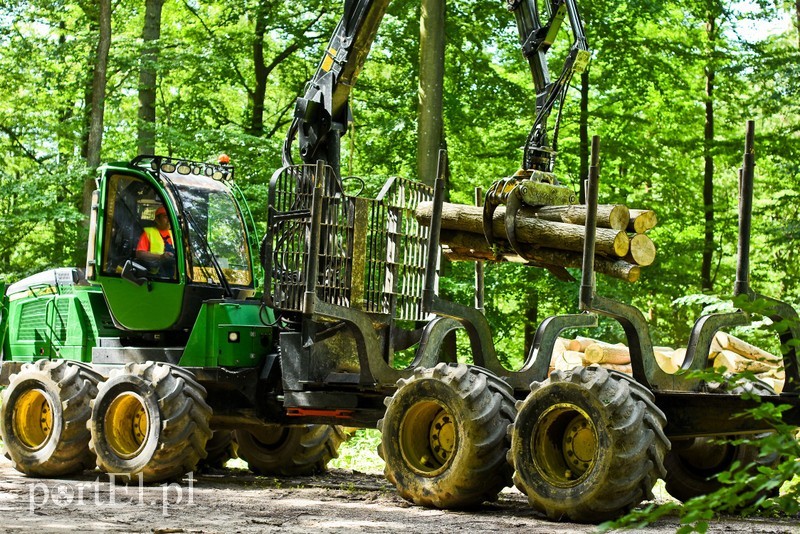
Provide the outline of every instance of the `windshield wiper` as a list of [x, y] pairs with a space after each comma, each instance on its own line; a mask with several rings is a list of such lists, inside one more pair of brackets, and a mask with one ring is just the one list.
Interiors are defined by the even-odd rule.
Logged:
[[204, 235], [198, 229], [198, 227], [190, 213], [186, 212], [184, 214], [187, 221], [194, 231], [204, 250], [209, 257], [221, 284], [227, 296], [233, 299], [233, 291], [212, 249]]
[[234, 298], [233, 290], [223, 272], [216, 257], [207, 240], [203, 234], [189, 211], [185, 209], [180, 193], [175, 185], [167, 175], [159, 170], [158, 172], [170, 188], [173, 196], [178, 205], [179, 211], [184, 217], [188, 224], [194, 232], [201, 245], [211, 261], [212, 265], [226, 296], [230, 298]]

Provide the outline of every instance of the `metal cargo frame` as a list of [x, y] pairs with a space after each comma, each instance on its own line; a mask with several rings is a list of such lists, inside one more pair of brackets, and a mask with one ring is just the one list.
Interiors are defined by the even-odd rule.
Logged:
[[[331, 167], [323, 165], [286, 166], [274, 173], [269, 186], [268, 230], [263, 249], [265, 272], [265, 302], [276, 311], [309, 313], [306, 301], [310, 285], [321, 302], [362, 311], [383, 322], [394, 320], [421, 321], [426, 318], [422, 304], [430, 229], [415, 219], [414, 211], [420, 202], [432, 200], [432, 187], [398, 177], [389, 178], [375, 200], [347, 195]], [[310, 257], [309, 250], [318, 250], [316, 257]]]

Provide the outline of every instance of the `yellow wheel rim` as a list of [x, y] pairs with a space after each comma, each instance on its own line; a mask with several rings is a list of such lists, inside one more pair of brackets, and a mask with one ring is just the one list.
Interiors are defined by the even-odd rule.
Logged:
[[26, 448], [33, 450], [38, 450], [45, 444], [51, 435], [53, 427], [53, 408], [44, 392], [39, 389], [32, 389], [23, 393], [14, 404], [13, 413], [13, 427], [15, 435]]
[[416, 404], [407, 411], [400, 426], [400, 437], [399, 442], [402, 456], [408, 466], [417, 473], [427, 476], [434, 476], [442, 472], [455, 454], [458, 444], [458, 430], [453, 417], [442, 404], [432, 401], [424, 401]]
[[597, 430], [593, 422], [583, 410], [571, 404], [557, 404], [549, 408], [538, 417], [530, 444], [534, 462], [538, 472], [549, 484], [561, 487], [573, 486], [590, 472], [595, 464], [599, 447]]
[[114, 453], [122, 458], [128, 459], [137, 455], [143, 447], [150, 430], [150, 421], [142, 397], [134, 393], [123, 393], [115, 398], [110, 405], [104, 419], [106, 437], [108, 444]]

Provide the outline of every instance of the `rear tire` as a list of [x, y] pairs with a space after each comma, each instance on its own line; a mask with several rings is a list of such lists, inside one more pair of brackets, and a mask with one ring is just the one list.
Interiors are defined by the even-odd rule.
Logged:
[[[719, 438], [693, 438], [673, 442], [673, 449], [667, 455], [664, 462], [667, 472], [664, 479], [667, 492], [673, 497], [683, 502], [695, 497], [715, 492], [724, 486], [715, 476], [729, 470], [736, 461], [742, 466], [753, 465], [772, 465], [779, 461], [777, 454], [766, 458], [761, 458], [759, 447], [755, 445], [743, 444], [736, 445], [724, 442], [737, 439], [736, 435]], [[731, 394], [741, 395], [745, 393], [770, 395], [775, 393], [771, 387], [760, 382], [747, 382], [732, 389]], [[750, 503], [742, 503], [742, 508]], [[756, 496], [753, 502], [760, 497]]]
[[31, 476], [56, 477], [77, 473], [94, 466], [94, 456], [88, 446], [90, 435], [86, 425], [91, 413], [90, 401], [97, 393], [97, 385], [103, 378], [88, 367], [64, 360], [39, 360], [24, 365], [18, 374], [11, 375], [9, 385], [4, 391], [0, 417], [3, 421], [0, 430], [7, 454], [16, 470]]
[[378, 424], [382, 437], [379, 453], [385, 461], [385, 475], [403, 498], [422, 506], [441, 508], [464, 508], [476, 506], [486, 501], [493, 501], [504, 487], [510, 486], [512, 470], [505, 459], [510, 443], [505, 431], [515, 415], [511, 387], [487, 371], [458, 364], [439, 363], [433, 368], [416, 369], [411, 378], [398, 380], [398, 388], [394, 395], [386, 400], [387, 410]]
[[[674, 498], [684, 502], [694, 497], [711, 493], [722, 488], [723, 484], [716, 479], [716, 475], [730, 469], [734, 462], [746, 465], [757, 460], [759, 452], [758, 448], [750, 445], [733, 445], [729, 443], [715, 443], [715, 438], [695, 438], [674, 442], [674, 448], [666, 457], [664, 462], [667, 473], [665, 477], [665, 486], [668, 493]], [[735, 438], [716, 438], [717, 440], [734, 439]]]
[[229, 430], [214, 430], [212, 436], [206, 444], [206, 458], [201, 460], [198, 465], [200, 469], [222, 469], [229, 460], [237, 457], [237, 445], [234, 440], [233, 431]]
[[512, 436], [512, 447], [509, 457], [515, 467], [514, 481], [518, 488], [528, 496], [531, 506], [547, 515], [550, 519], [594, 523], [616, 518], [646, 499], [652, 499], [652, 488], [658, 478], [664, 475], [663, 459], [671, 444], [662, 431], [666, 421], [662, 412], [654, 405], [652, 393], [627, 376], [594, 365], [586, 368], [576, 368], [568, 372], [554, 371], [543, 383], [533, 383], [528, 398], [519, 404], [516, 422], [509, 430]]
[[238, 444], [238, 456], [247, 462], [250, 470], [261, 475], [296, 476], [307, 476], [325, 472], [329, 461], [338, 456], [338, 449], [346, 437], [341, 427], [333, 425], [304, 425], [294, 426], [266, 425], [260, 428], [240, 429], [235, 431], [235, 439]]
[[209, 422], [212, 412], [205, 400], [206, 391], [187, 370], [165, 363], [148, 362], [143, 364], [133, 363], [126, 364], [123, 369], [115, 369], [108, 380], [100, 388], [92, 407], [90, 448], [97, 454], [97, 466], [104, 472], [118, 476], [125, 482], [141, 477], [142, 482], [157, 482], [175, 479], [195, 469], [199, 460], [206, 456], [206, 443], [211, 436]]

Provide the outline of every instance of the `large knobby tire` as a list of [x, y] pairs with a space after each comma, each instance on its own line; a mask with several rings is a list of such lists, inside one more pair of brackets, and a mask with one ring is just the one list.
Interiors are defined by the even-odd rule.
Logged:
[[338, 447], [347, 439], [341, 427], [334, 425], [302, 425], [294, 426], [266, 425], [262, 427], [235, 430], [235, 439], [238, 444], [238, 456], [247, 462], [250, 470], [261, 475], [276, 476], [306, 476], [325, 472], [329, 461], [338, 456]]
[[28, 475], [44, 477], [54, 477], [73, 474], [94, 466], [94, 456], [88, 446], [90, 435], [86, 425], [91, 413], [90, 401], [97, 393], [97, 385], [103, 378], [86, 366], [63, 360], [40, 360], [34, 363], [25, 364], [19, 373], [11, 375], [9, 385], [3, 393], [0, 431], [6, 450], [14, 468]]
[[208, 425], [212, 412], [205, 400], [206, 391], [187, 370], [165, 363], [148, 362], [143, 364], [131, 363], [111, 372], [110, 378], [102, 384], [92, 405], [92, 415], [89, 425], [91, 432], [90, 448], [97, 454], [97, 465], [102, 471], [115, 476], [115, 480], [126, 482], [140, 479], [144, 482], [157, 482], [176, 479], [196, 468], [198, 461], [206, 456], [205, 445], [212, 433]]
[[411, 378], [398, 380], [396, 393], [386, 401], [387, 408], [384, 417], [377, 423], [382, 436], [379, 452], [385, 463], [385, 475], [403, 498], [422, 506], [453, 509], [477, 506], [486, 501], [496, 500], [498, 493], [511, 483], [512, 470], [505, 459], [510, 444], [506, 431], [514, 416], [514, 400], [510, 386], [486, 371], [461, 364], [438, 363], [434, 368], [416, 369]]
[[664, 414], [654, 405], [652, 393], [627, 376], [594, 365], [586, 368], [576, 368], [568, 372], [554, 371], [545, 382], [531, 384], [531, 394], [519, 404], [516, 422], [508, 429], [512, 436], [512, 447], [508, 457], [515, 467], [514, 481], [517, 487], [527, 495], [532, 506], [552, 519], [594, 523], [615, 518], [631, 509], [643, 500], [652, 498], [652, 488], [656, 481], [665, 474], [663, 459], [671, 444], [662, 431], [666, 421]]
[[664, 478], [667, 492], [673, 497], [683, 502], [695, 497], [712, 493], [724, 486], [715, 476], [729, 470], [736, 461], [745, 466], [758, 460], [759, 451], [757, 447], [750, 445], [735, 445], [724, 441], [736, 438], [698, 438], [674, 441], [672, 450], [665, 458], [665, 466], [667, 473]]
[[[737, 461], [742, 466], [773, 465], [779, 460], [778, 456], [761, 457], [758, 446], [749, 444], [733, 444], [737, 436], [715, 438], [701, 437], [672, 441], [673, 448], [666, 456], [664, 464], [667, 472], [664, 478], [666, 491], [673, 497], [683, 502], [695, 497], [712, 493], [725, 486], [716, 478], [719, 474], [730, 470]], [[775, 390], [760, 381], [737, 386], [731, 390], [731, 394], [741, 395], [745, 393], [773, 395]]]
[[200, 460], [198, 467], [201, 469], [222, 469], [228, 461], [238, 457], [237, 452], [237, 444], [234, 439], [233, 431], [229, 430], [214, 430], [212, 436], [206, 444], [206, 458]]

